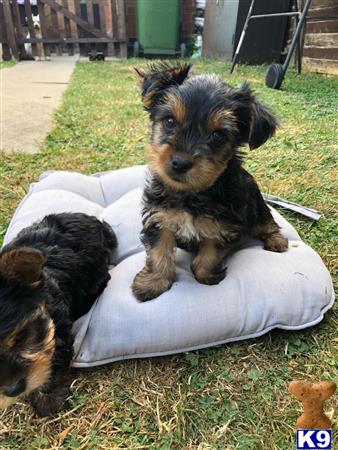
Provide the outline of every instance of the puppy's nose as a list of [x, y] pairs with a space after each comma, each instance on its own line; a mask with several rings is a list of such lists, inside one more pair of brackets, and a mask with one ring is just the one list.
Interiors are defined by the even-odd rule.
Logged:
[[5, 387], [3, 391], [3, 394], [8, 397], [15, 397], [19, 395], [25, 391], [26, 387], [26, 383], [25, 379], [20, 379], [20, 380], [10, 385]]
[[171, 162], [171, 166], [173, 170], [177, 173], [183, 173], [187, 172], [191, 168], [193, 164], [192, 161], [189, 160], [176, 155], [172, 157]]

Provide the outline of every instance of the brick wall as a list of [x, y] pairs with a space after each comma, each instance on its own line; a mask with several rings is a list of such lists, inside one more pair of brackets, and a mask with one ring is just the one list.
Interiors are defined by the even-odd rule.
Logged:
[[[195, 0], [181, 0], [183, 8], [183, 27], [182, 32], [184, 38], [191, 36], [194, 32], [194, 21], [196, 9]], [[125, 0], [126, 16], [126, 30], [128, 39], [135, 39], [137, 36], [136, 10], [136, 0]]]

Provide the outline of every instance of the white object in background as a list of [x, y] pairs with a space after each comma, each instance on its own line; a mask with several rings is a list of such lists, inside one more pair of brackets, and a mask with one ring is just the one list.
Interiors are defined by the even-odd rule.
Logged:
[[294, 211], [304, 216], [312, 219], [316, 221], [320, 219], [321, 215], [321, 213], [314, 209], [306, 207], [290, 201], [284, 199], [280, 197], [268, 194], [263, 194], [263, 198], [268, 202], [277, 205], [286, 209]]
[[203, 42], [202, 37], [201, 35], [197, 35], [194, 52], [192, 56], [192, 59], [201, 59], [202, 55], [202, 48]]

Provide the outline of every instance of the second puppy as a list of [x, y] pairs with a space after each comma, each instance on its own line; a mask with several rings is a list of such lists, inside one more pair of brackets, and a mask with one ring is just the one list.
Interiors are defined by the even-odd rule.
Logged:
[[136, 275], [132, 287], [134, 295], [141, 301], [151, 300], [170, 288], [175, 279], [175, 247], [179, 246], [194, 253], [191, 269], [198, 282], [210, 285], [219, 283], [225, 276], [224, 260], [232, 251], [247, 239], [258, 238], [262, 240], [267, 251], [282, 252], [288, 249], [288, 241], [282, 235], [263, 199], [255, 180], [242, 166], [242, 155], [238, 149], [247, 143], [251, 149], [259, 147], [276, 132], [277, 121], [270, 109], [257, 100], [248, 84], [233, 88], [214, 75], [189, 76], [190, 65], [173, 66], [162, 64], [150, 68], [150, 72], [137, 71], [141, 82], [143, 103], [150, 116], [152, 127], [148, 156], [151, 176], [144, 191], [143, 225], [142, 238], [147, 254], [145, 267]]
[[73, 354], [73, 345], [72, 326], [74, 321], [87, 312], [106, 286], [110, 278], [108, 270], [112, 251], [117, 245], [116, 236], [107, 223], [101, 223], [97, 218], [78, 213], [65, 213], [46, 216], [43, 220], [23, 229], [16, 238], [0, 251], [0, 408], [5, 408], [20, 398], [27, 397], [37, 416], [46, 416], [56, 413], [65, 406], [71, 380], [68, 373]]

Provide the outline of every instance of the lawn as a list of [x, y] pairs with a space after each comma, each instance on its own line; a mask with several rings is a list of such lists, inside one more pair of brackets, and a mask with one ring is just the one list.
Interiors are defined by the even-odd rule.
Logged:
[[9, 60], [11, 61], [0, 61], [0, 69], [12, 67], [14, 64], [15, 66], [15, 61], [13, 60]]
[[[274, 331], [260, 338], [215, 348], [167, 357], [120, 362], [90, 370], [74, 371], [75, 380], [72, 387], [71, 410], [51, 419], [34, 419], [28, 406], [20, 404], [0, 414], [0, 449], [128, 449], [195, 449], [288, 450], [294, 448], [294, 423], [300, 412], [299, 404], [287, 395], [287, 382], [294, 378], [302, 378], [315, 381], [323, 379], [338, 381], [338, 309], [336, 305], [318, 326], [299, 332]], [[239, 67], [234, 75], [229, 75], [222, 61], [205, 61], [195, 65], [195, 72], [214, 72], [235, 85], [248, 79], [263, 99], [273, 107], [281, 119], [282, 127], [276, 136], [261, 148], [248, 154], [246, 166], [255, 176], [263, 192], [272, 193], [320, 210], [323, 215], [319, 222], [314, 222], [288, 212], [281, 212], [296, 228], [304, 240], [319, 253], [334, 277], [337, 270], [337, 114], [338, 80], [334, 77], [305, 73], [299, 77], [290, 70], [280, 92], [264, 86], [264, 67]], [[135, 60], [108, 63], [78, 63], [60, 108], [55, 115], [55, 125], [37, 154], [0, 154], [0, 244], [14, 210], [32, 182], [37, 180], [41, 172], [52, 169], [75, 170], [88, 174], [143, 163], [148, 123], [139, 98], [138, 87], [133, 75], [133, 66], [145, 64]], [[338, 427], [338, 395], [327, 403], [327, 411]]]

